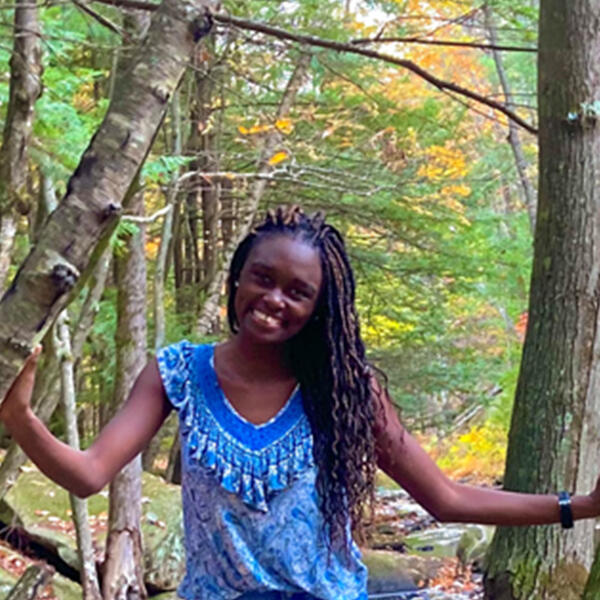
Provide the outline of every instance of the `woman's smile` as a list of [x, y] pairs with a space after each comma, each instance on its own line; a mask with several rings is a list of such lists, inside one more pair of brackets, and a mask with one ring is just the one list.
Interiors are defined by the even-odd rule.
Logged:
[[256, 308], [251, 311], [252, 315], [257, 322], [266, 327], [271, 329], [275, 329], [283, 325], [281, 319], [268, 314]]

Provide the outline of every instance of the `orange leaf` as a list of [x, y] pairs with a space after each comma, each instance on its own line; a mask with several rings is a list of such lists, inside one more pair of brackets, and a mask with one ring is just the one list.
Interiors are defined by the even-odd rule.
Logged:
[[280, 151], [275, 154], [269, 159], [268, 164], [272, 166], [276, 165], [283, 161], [287, 160], [289, 158], [287, 152], [285, 151]]

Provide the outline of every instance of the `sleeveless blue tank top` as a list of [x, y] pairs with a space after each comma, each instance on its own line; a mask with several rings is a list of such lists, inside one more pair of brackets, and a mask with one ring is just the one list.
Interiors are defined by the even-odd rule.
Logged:
[[348, 552], [334, 546], [328, 556], [323, 519], [319, 509], [315, 483], [316, 469], [313, 458], [311, 428], [303, 409], [301, 393], [298, 388], [276, 416], [267, 423], [255, 425], [242, 418], [228, 402], [218, 382], [213, 364], [213, 345], [196, 345], [183, 341], [162, 349], [156, 355], [162, 381], [169, 400], [179, 414], [182, 456], [182, 488], [186, 557], [186, 574], [177, 593], [186, 600], [231, 600], [272, 594], [282, 598], [319, 598], [325, 600], [363, 600], [367, 598], [366, 588], [367, 572], [354, 542]]

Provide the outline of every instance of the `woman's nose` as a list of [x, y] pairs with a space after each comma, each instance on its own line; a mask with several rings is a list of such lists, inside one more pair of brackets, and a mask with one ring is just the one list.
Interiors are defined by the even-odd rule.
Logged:
[[264, 299], [270, 308], [274, 309], [278, 309], [283, 307], [284, 303], [284, 299], [282, 291], [276, 287], [268, 291], [264, 298]]

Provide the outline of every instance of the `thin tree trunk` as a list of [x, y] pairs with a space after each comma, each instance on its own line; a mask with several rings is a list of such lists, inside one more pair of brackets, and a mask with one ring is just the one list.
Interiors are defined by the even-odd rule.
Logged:
[[[109, 531], [106, 548], [106, 558], [103, 568], [103, 596], [105, 600], [136, 600], [148, 597], [143, 580], [142, 542], [141, 535], [141, 475], [142, 471], [141, 456], [139, 455], [123, 468], [110, 484], [109, 505]], [[146, 363], [146, 269], [144, 249], [144, 226], [140, 225], [138, 233], [129, 237], [127, 244], [127, 255], [115, 257], [116, 283], [118, 291], [117, 308], [115, 387], [112, 408], [117, 409], [125, 402], [136, 379]], [[133, 196], [132, 212], [139, 214], [143, 212], [143, 193], [138, 193]]]
[[[164, 290], [169, 249], [172, 249], [173, 214], [179, 187], [178, 180], [179, 173], [177, 172], [169, 186], [167, 194], [167, 205], [170, 209], [165, 216], [161, 230], [161, 236], [154, 275], [153, 296], [153, 306], [155, 333], [154, 340], [154, 347], [156, 352], [165, 344], [165, 338], [166, 324], [164, 302]], [[171, 421], [174, 416], [168, 419], [150, 442], [147, 448], [142, 454], [142, 465], [144, 470], [152, 471], [155, 460], [160, 450], [161, 444], [166, 432], [172, 430]], [[175, 92], [172, 103], [173, 143], [173, 154], [177, 156], [182, 154], [182, 145], [181, 122], [179, 106], [179, 92]]]
[[[256, 214], [267, 184], [267, 179], [258, 177], [251, 185], [246, 206], [239, 208], [244, 213], [241, 217], [239, 226], [230, 244], [224, 251], [221, 269], [217, 273], [209, 285], [206, 298], [196, 326], [196, 332], [198, 336], [207, 335], [219, 313], [220, 299], [226, 278], [229, 263], [237, 246], [249, 231]], [[287, 85], [273, 122], [274, 123], [288, 115], [306, 74], [310, 59], [310, 54], [302, 54]], [[278, 128], [274, 126], [266, 136], [257, 164], [257, 175], [267, 174], [272, 168], [269, 162], [282, 138]]]
[[176, 88], [197, 40], [204, 35], [207, 18], [204, 13], [211, 0], [165, 0], [154, 15], [149, 32], [134, 60], [124, 84], [117, 83], [113, 101], [103, 122], [69, 182], [66, 196], [47, 221], [38, 241], [0, 302], [0, 398], [3, 398], [31, 349], [43, 336], [55, 318], [82, 284], [89, 267], [100, 251], [99, 242], [107, 243], [109, 235], [117, 224], [121, 201], [147, 154], [164, 115], [168, 100]]
[[29, 0], [16, 0], [14, 19], [14, 38], [13, 51], [10, 62], [11, 69], [9, 99], [0, 154], [0, 291], [4, 288], [10, 264], [11, 253], [17, 229], [17, 206], [25, 204], [23, 194], [28, 170], [27, 154], [34, 118], [34, 104], [42, 93], [41, 78], [43, 68], [41, 60], [41, 40], [37, 6]]
[[233, 186], [233, 180], [226, 178], [222, 178], [221, 183], [221, 210], [220, 214], [221, 220], [221, 228], [224, 248], [229, 247], [233, 238], [235, 233], [236, 213], [236, 201]]
[[[597, 116], [590, 115], [581, 102], [596, 95], [600, 70], [600, 4], [588, 2], [574, 3], [567, 0], [541, 0], [539, 62], [540, 165], [539, 206], [537, 221], [528, 324], [509, 438], [505, 480], [505, 489], [550, 494], [563, 489], [579, 493], [588, 492], [594, 485], [600, 451], [600, 255], [600, 191], [597, 180], [600, 169], [600, 132]], [[557, 526], [512, 528], [498, 527], [489, 552], [485, 585], [487, 598], [580, 600], [593, 556], [594, 520], [579, 521], [567, 535]]]
[[[527, 172], [528, 168], [528, 163], [525, 157], [517, 125], [512, 120], [508, 118], [508, 127], [509, 131], [508, 140], [513, 154], [522, 192], [523, 199], [530, 219], [531, 232], [535, 232], [535, 226], [537, 203], [537, 195]], [[507, 76], [505, 71], [501, 54], [496, 48], [491, 50], [494, 60], [498, 77], [504, 94], [506, 107], [512, 110], [516, 109]], [[486, 1], [483, 6], [484, 18], [491, 46], [497, 46], [497, 35], [490, 6]]]
[[[63, 310], [57, 320], [56, 326], [60, 357], [61, 369], [61, 397], [66, 424], [67, 442], [71, 448], [80, 449], [79, 433], [77, 424], [74, 369], [74, 359], [71, 344], [71, 334], [69, 328], [67, 311]], [[96, 567], [91, 530], [89, 526], [87, 500], [78, 497], [71, 493], [69, 494], [77, 540], [77, 546], [80, 568], [81, 582], [84, 600], [100, 600], [101, 596]]]
[[4, 288], [10, 267], [12, 255], [12, 251], [17, 231], [17, 218], [13, 211], [9, 211], [0, 217], [0, 293]]
[[[157, 259], [154, 280], [153, 310], [154, 314], [155, 330], [154, 346], [156, 351], [163, 346], [165, 339], [165, 328], [166, 330], [164, 303], [164, 287], [167, 270], [168, 252], [172, 245], [172, 239], [174, 216], [174, 207], [179, 187], [177, 181], [178, 173], [176, 173], [167, 193], [167, 206], [172, 208], [165, 216], [162, 226], [160, 244]], [[173, 98], [172, 105], [173, 141], [173, 154], [179, 157], [182, 153], [181, 117], [179, 106], [179, 92], [176, 92]]]

